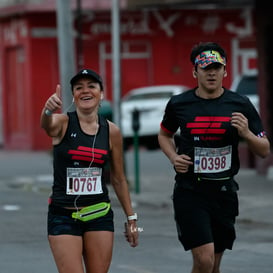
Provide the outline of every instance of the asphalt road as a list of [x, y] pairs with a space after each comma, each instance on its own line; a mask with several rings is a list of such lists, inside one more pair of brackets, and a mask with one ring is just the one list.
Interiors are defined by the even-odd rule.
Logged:
[[[0, 273], [32, 272], [47, 273], [57, 273], [56, 268], [49, 247], [46, 236], [46, 217], [48, 188], [33, 186], [35, 175], [45, 175], [50, 169], [50, 160], [45, 154], [37, 155], [35, 160], [34, 156], [19, 154], [16, 159], [21, 163], [16, 162], [6, 155], [0, 174], [0, 213], [1, 217], [0, 228]], [[140, 245], [136, 248], [130, 247], [123, 236], [124, 215], [117, 201], [113, 195], [113, 207], [115, 215], [115, 238], [114, 253], [110, 273], [164, 273], [191, 272], [191, 252], [184, 252], [177, 238], [173, 217], [173, 213], [170, 201], [167, 197], [165, 202], [135, 202], [136, 210], [141, 217], [137, 225], [143, 229], [140, 235]], [[271, 221], [251, 221], [248, 217], [239, 219], [237, 226], [237, 238], [233, 251], [227, 251], [223, 259], [222, 268], [222, 273], [273, 273], [273, 259], [273, 226]], [[156, 188], [158, 178], [163, 176], [169, 179], [171, 171], [160, 153], [154, 152], [141, 151], [141, 179], [144, 184], [142, 188], [143, 194], [151, 188], [149, 183], [153, 183]], [[133, 178], [133, 154], [127, 154], [127, 171]], [[13, 182], [15, 173], [21, 180], [17, 184]], [[169, 187], [161, 186], [168, 196]], [[32, 177], [32, 186], [25, 182]]]

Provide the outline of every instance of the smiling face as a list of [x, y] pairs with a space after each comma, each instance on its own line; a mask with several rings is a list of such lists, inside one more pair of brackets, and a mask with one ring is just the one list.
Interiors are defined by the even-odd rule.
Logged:
[[80, 78], [73, 86], [73, 91], [72, 89], [75, 104], [77, 108], [83, 111], [92, 111], [96, 108], [98, 108], [101, 100], [102, 92], [100, 86], [100, 84], [90, 78]]

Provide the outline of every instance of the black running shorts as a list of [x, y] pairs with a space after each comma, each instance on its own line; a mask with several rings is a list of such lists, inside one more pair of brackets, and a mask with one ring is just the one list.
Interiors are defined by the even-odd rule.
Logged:
[[114, 232], [113, 213], [111, 207], [109, 211], [105, 216], [95, 219], [84, 222], [80, 220], [71, 218], [72, 211], [74, 210], [70, 210], [61, 208], [57, 208], [49, 204], [48, 216], [47, 221], [47, 227], [48, 235], [58, 235], [67, 234], [71, 235], [82, 236], [85, 232], [92, 231], [109, 231]]
[[194, 192], [196, 191], [180, 188], [175, 188], [173, 196], [173, 202], [176, 225], [177, 227], [178, 237], [185, 250], [189, 250], [208, 243], [214, 243], [215, 250], [216, 254], [222, 252], [226, 249], [232, 249], [233, 243], [236, 237], [234, 225], [236, 216], [238, 216], [238, 199], [237, 192], [224, 192], [219, 191], [215, 192]]

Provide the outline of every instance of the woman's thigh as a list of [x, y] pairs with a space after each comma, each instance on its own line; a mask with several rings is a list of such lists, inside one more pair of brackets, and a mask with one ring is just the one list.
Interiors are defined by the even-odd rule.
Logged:
[[86, 273], [107, 273], [111, 263], [112, 256], [113, 246], [114, 233], [110, 231], [88, 231], [90, 232], [85, 232], [84, 237], [84, 257], [86, 268]]
[[83, 245], [81, 236], [67, 235], [59, 235], [55, 236], [53, 235], [49, 235], [48, 238], [51, 250], [53, 254], [54, 259], [58, 269], [59, 273], [84, 273], [82, 258], [82, 249]]

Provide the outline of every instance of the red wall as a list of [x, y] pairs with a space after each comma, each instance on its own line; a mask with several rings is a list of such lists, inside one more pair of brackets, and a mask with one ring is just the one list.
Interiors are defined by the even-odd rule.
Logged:
[[[156, 10], [158, 11], [121, 12], [121, 92], [124, 96], [132, 88], [148, 85], [169, 84], [181, 84], [194, 87], [195, 81], [192, 76], [192, 67], [189, 60], [189, 55], [193, 45], [201, 41], [216, 41], [225, 47], [228, 55], [228, 64], [227, 69], [229, 77], [225, 81], [225, 86], [229, 87], [236, 74], [248, 72], [252, 69], [256, 69], [256, 56], [250, 53], [256, 52], [256, 36], [253, 19], [253, 12], [246, 10]], [[0, 21], [0, 50], [3, 57], [0, 61], [3, 96], [3, 107], [4, 147], [11, 149], [47, 149], [51, 147], [50, 139], [40, 127], [40, 112], [46, 100], [54, 91], [59, 79], [56, 21], [55, 13], [26, 14], [21, 17], [13, 17]], [[83, 56], [84, 66], [98, 71], [104, 79], [107, 99], [112, 99], [111, 26], [111, 12], [92, 12], [84, 11], [86, 15], [83, 19]]]
[[27, 29], [28, 29], [27, 21], [22, 18], [17, 18], [11, 22], [7, 21], [3, 21], [0, 28], [1, 40], [0, 46], [1, 52], [1, 79], [2, 79], [1, 83], [3, 110], [3, 134], [6, 148], [19, 148], [23, 146], [30, 149], [29, 140], [31, 141], [31, 124], [25, 121], [31, 120], [31, 108], [29, 102], [30, 93], [29, 82], [27, 79], [28, 55], [29, 54], [28, 47]]

